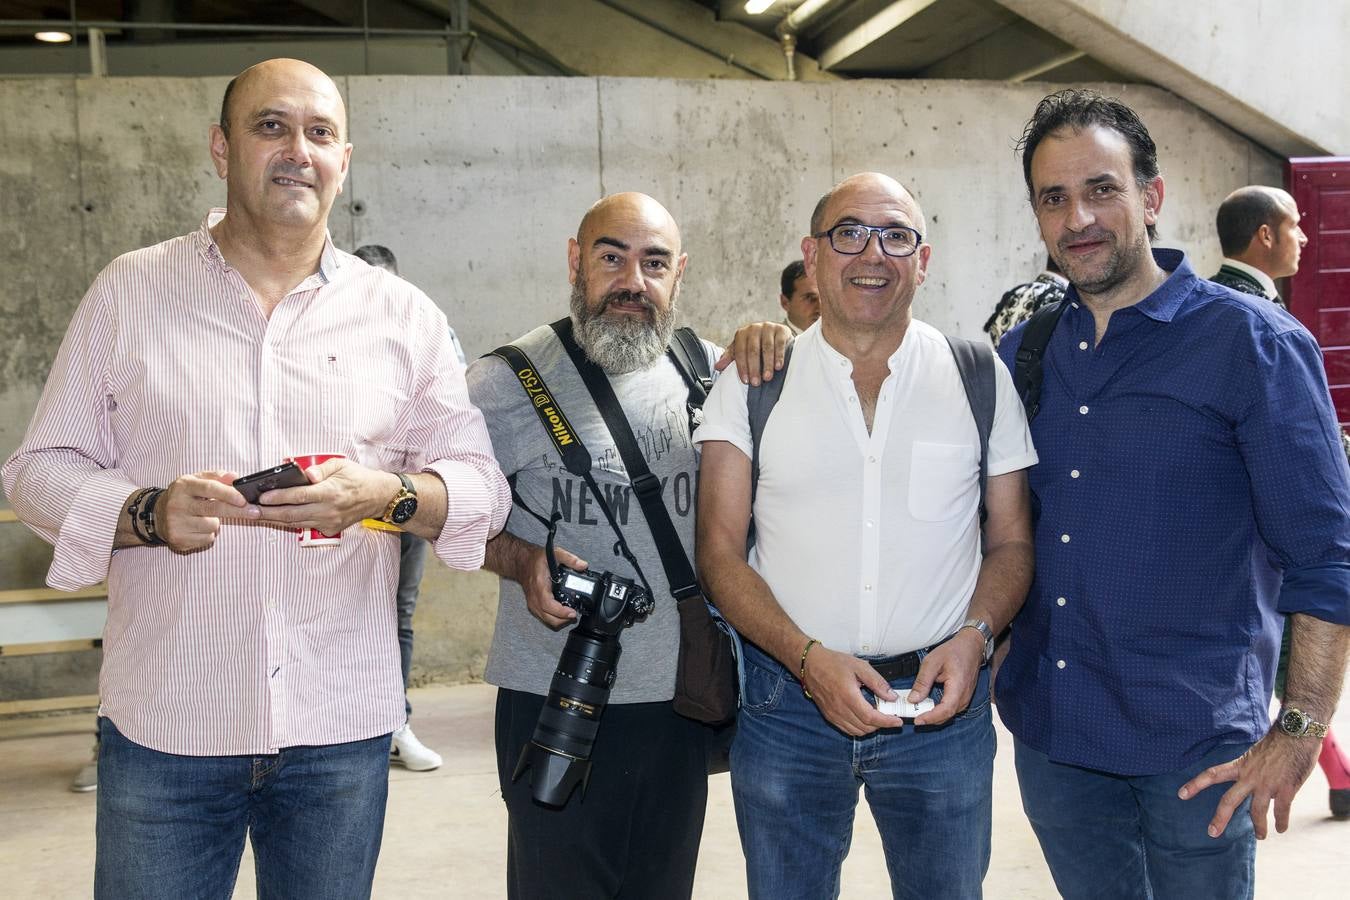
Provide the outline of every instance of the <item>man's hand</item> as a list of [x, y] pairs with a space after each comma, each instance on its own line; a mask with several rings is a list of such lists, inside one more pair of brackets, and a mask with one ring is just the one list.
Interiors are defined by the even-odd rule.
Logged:
[[296, 529], [314, 528], [327, 535], [336, 535], [346, 528], [367, 517], [378, 518], [402, 486], [396, 474], [367, 468], [347, 458], [334, 458], [305, 470], [311, 485], [268, 491], [259, 498], [258, 509], [263, 520]]
[[818, 644], [812, 647], [806, 658], [804, 685], [825, 718], [833, 725], [852, 737], [860, 737], [882, 728], [897, 728], [901, 723], [898, 719], [881, 713], [866, 700], [860, 689], [865, 687], [884, 699], [893, 700], [897, 696], [883, 677], [868, 663], [851, 655], [837, 652]]
[[[556, 631], [574, 622], [579, 615], [576, 611], [558, 602], [553, 596], [551, 580], [544, 548], [530, 545], [529, 573], [521, 583], [529, 612], [549, 628]], [[588, 569], [588, 563], [566, 550], [555, 545], [554, 550], [558, 563], [580, 571]]]
[[757, 385], [764, 381], [772, 380], [774, 373], [783, 367], [786, 347], [794, 339], [791, 330], [781, 323], [759, 322], [742, 326], [714, 366], [717, 371], [723, 371], [731, 362], [735, 362], [743, 384]]
[[935, 683], [943, 684], [942, 701], [931, 710], [915, 718], [915, 725], [941, 725], [968, 707], [978, 678], [983, 658], [984, 638], [975, 628], [962, 628], [953, 637], [925, 655], [908, 697], [909, 702], [916, 703], [927, 697]]
[[1274, 728], [1240, 757], [1227, 763], [1211, 767], [1193, 778], [1179, 789], [1178, 796], [1184, 800], [1190, 799], [1213, 784], [1235, 782], [1223, 795], [1208, 828], [1209, 836], [1216, 838], [1223, 834], [1234, 812], [1245, 798], [1251, 797], [1250, 815], [1258, 840], [1267, 837], [1267, 811], [1273, 799], [1276, 831], [1282, 833], [1288, 828], [1291, 803], [1296, 793], [1310, 775], [1321, 743], [1311, 738], [1293, 738]]
[[258, 518], [258, 514], [249, 510], [246, 500], [230, 483], [240, 476], [232, 472], [210, 470], [178, 477], [170, 484], [156, 502], [154, 512], [156, 531], [171, 550], [184, 554], [206, 549], [213, 545], [220, 530], [222, 517]]

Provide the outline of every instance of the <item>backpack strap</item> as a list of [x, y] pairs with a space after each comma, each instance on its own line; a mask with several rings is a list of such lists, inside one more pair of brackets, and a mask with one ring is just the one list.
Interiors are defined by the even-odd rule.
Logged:
[[957, 365], [970, 409], [975, 420], [980, 443], [979, 496], [979, 513], [981, 524], [986, 518], [985, 500], [988, 466], [988, 445], [996, 410], [996, 377], [994, 368], [995, 362], [992, 350], [987, 343], [972, 341], [957, 337], [946, 336], [947, 340]]
[[701, 390], [701, 394], [698, 398], [697, 407], [701, 408], [702, 404], [713, 384], [713, 377], [704, 346], [693, 329], [687, 326], [683, 326], [674, 330], [672, 342], [667, 350], [677, 368], [690, 386], [690, 399], [693, 404], [696, 390]]
[[683, 326], [673, 332], [673, 338], [667, 349], [667, 354], [687, 384], [688, 394], [686, 406], [691, 434], [702, 421], [702, 408], [713, 383], [713, 376], [705, 348], [693, 329]]
[[769, 416], [782, 394], [794, 344], [790, 342], [785, 349], [783, 364], [772, 380], [749, 386], [747, 393], [747, 408], [752, 441], [751, 502], [752, 515], [747, 535], [747, 553], [755, 541], [755, 528], [753, 518], [753, 508], [760, 472], [760, 449], [762, 438]]
[[1028, 425], [1035, 418], [1039, 411], [1040, 398], [1043, 381], [1043, 357], [1051, 337], [1068, 303], [1066, 299], [1045, 304], [1028, 319], [1015, 360], [1013, 375], [1014, 386], [1026, 409]]

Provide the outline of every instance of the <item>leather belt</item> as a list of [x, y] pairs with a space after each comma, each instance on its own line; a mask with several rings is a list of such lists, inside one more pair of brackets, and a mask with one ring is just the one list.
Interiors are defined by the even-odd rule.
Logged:
[[947, 641], [951, 636], [929, 647], [908, 653], [885, 657], [867, 659], [870, 665], [875, 669], [888, 681], [915, 677], [918, 673], [923, 656]]

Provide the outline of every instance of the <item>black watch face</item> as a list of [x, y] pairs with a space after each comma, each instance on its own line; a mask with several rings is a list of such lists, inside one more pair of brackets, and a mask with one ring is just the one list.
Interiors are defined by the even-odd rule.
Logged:
[[397, 525], [401, 525], [407, 522], [415, 515], [417, 508], [417, 502], [416, 498], [410, 497], [399, 501], [395, 506], [390, 516], [390, 520]]
[[1280, 727], [1285, 733], [1296, 736], [1300, 735], [1307, 729], [1307, 721], [1305, 716], [1296, 710], [1287, 710], [1280, 716]]

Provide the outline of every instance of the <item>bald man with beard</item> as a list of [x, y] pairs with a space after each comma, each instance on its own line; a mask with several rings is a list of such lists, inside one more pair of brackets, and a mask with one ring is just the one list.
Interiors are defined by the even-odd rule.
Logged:
[[[501, 575], [500, 602], [485, 678], [500, 688], [495, 719], [499, 777], [508, 813], [508, 895], [513, 898], [689, 898], [705, 812], [708, 729], [672, 709], [681, 624], [661, 556], [609, 431], [554, 328], [569, 328], [581, 353], [603, 371], [623, 409], [647, 465], [660, 482], [660, 496], [688, 559], [693, 557], [694, 504], [698, 457], [691, 439], [687, 383], [665, 351], [674, 333], [680, 286], [687, 261], [676, 222], [659, 202], [638, 192], [605, 197], [588, 210], [568, 246], [570, 317], [532, 330], [512, 343], [524, 351], [587, 451], [602, 498], [567, 470], [511, 366], [492, 355], [469, 366], [470, 395], [485, 415], [500, 465], [520, 496], [504, 531], [488, 545], [486, 567]], [[584, 798], [569, 793], [561, 806], [535, 802], [530, 781], [545, 777], [537, 761], [529, 773], [514, 777], [535, 729], [576, 612], [554, 600], [544, 549], [548, 528], [528, 512], [557, 517], [558, 562], [638, 580], [634, 568], [614, 554], [615, 537], [599, 504], [607, 503], [652, 589], [654, 610], [622, 631], [616, 678], [598, 726]], [[711, 365], [720, 350], [704, 340], [701, 347]]]
[[[510, 498], [480, 414], [471, 407], [443, 314], [416, 287], [333, 247], [326, 225], [352, 156], [342, 96], [325, 73], [299, 60], [276, 59], [251, 67], [231, 82], [208, 140], [213, 164], [226, 185], [226, 208], [212, 210], [196, 232], [118, 257], [97, 277], [70, 326], [25, 439], [3, 470], [4, 487], [19, 518], [55, 546], [47, 584], [72, 591], [107, 580], [108, 610], [100, 684], [100, 738], [95, 885], [96, 898], [230, 898], [247, 836], [253, 843], [259, 898], [369, 898], [383, 828], [390, 734], [406, 721], [394, 610], [399, 541], [389, 532], [356, 527], [362, 519], [383, 519], [430, 541], [446, 565], [473, 570], [505, 518]], [[304, 471], [309, 483], [245, 498], [232, 482], [297, 453], [342, 454]], [[341, 536], [336, 545], [303, 547], [297, 529]]]

